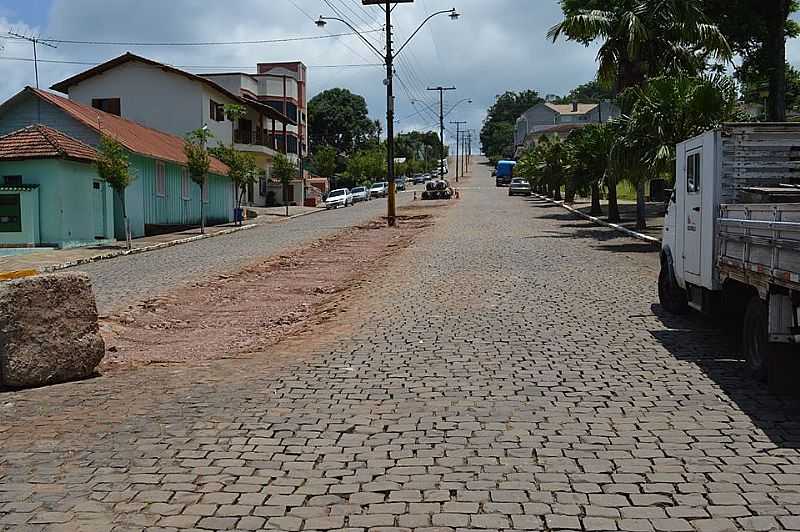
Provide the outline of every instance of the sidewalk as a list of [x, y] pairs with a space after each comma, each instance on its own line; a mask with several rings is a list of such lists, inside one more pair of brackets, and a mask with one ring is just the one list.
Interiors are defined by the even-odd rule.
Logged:
[[[619, 209], [622, 220], [617, 225], [624, 229], [641, 234], [656, 239], [660, 240], [664, 221], [665, 206], [663, 202], [651, 202], [647, 203], [647, 229], [643, 230], [636, 229], [636, 205], [635, 201], [625, 200], [619, 200]], [[565, 207], [570, 207], [586, 217], [590, 216], [591, 206], [591, 202], [589, 198], [576, 198], [574, 203]], [[608, 204], [607, 200], [601, 200], [601, 205], [603, 214], [597, 217], [602, 222], [607, 222], [608, 208]], [[549, 197], [545, 199], [552, 201]]]
[[250, 208], [260, 214], [258, 218], [246, 220], [242, 226], [237, 226], [231, 223], [206, 228], [206, 233], [201, 235], [198, 227], [178, 232], [140, 238], [132, 240], [132, 250], [126, 250], [124, 242], [59, 250], [46, 250], [16, 255], [0, 257], [0, 281], [22, 276], [59, 270], [79, 265], [122, 256], [152, 251], [204, 239], [251, 229], [262, 225], [271, 224], [323, 211], [324, 209], [301, 207], [290, 207], [289, 218], [285, 217], [285, 208]]

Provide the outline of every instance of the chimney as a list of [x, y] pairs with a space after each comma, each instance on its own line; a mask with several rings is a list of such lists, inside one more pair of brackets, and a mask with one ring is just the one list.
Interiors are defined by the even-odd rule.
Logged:
[[577, 101], [573, 101], [572, 104], [572, 111], [574, 112], [578, 112], [578, 105], [579, 105]]

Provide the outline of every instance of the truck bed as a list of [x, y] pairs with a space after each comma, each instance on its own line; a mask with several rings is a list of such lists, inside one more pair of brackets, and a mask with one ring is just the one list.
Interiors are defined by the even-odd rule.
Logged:
[[721, 205], [718, 221], [718, 245], [720, 274], [724, 277], [730, 277], [766, 290], [771, 283], [800, 291], [800, 216], [800, 203], [737, 203]]

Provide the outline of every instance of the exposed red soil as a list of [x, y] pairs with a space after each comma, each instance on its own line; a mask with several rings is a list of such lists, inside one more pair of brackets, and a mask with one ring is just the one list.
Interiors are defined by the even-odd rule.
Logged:
[[101, 329], [109, 351], [99, 369], [105, 374], [152, 364], [169, 365], [248, 356], [257, 356], [275, 344], [305, 331], [311, 331], [340, 314], [343, 293], [376, 275], [390, 256], [410, 245], [435, 219], [436, 207], [443, 206], [441, 202], [425, 202], [401, 210], [397, 228], [388, 228], [382, 220], [351, 228], [288, 253], [255, 262], [238, 272], [183, 286], [102, 319]]

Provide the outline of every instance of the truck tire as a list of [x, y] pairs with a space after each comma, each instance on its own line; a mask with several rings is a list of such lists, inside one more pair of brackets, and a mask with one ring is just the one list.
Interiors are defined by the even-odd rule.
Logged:
[[671, 314], [680, 315], [686, 314], [689, 310], [686, 292], [679, 286], [667, 261], [662, 260], [661, 269], [659, 274], [658, 287], [659, 299], [661, 306]]
[[742, 348], [748, 373], [757, 380], [763, 382], [767, 379], [769, 359], [773, 350], [768, 338], [768, 311], [767, 304], [758, 296], [753, 296], [748, 303], [744, 316], [742, 340]]

